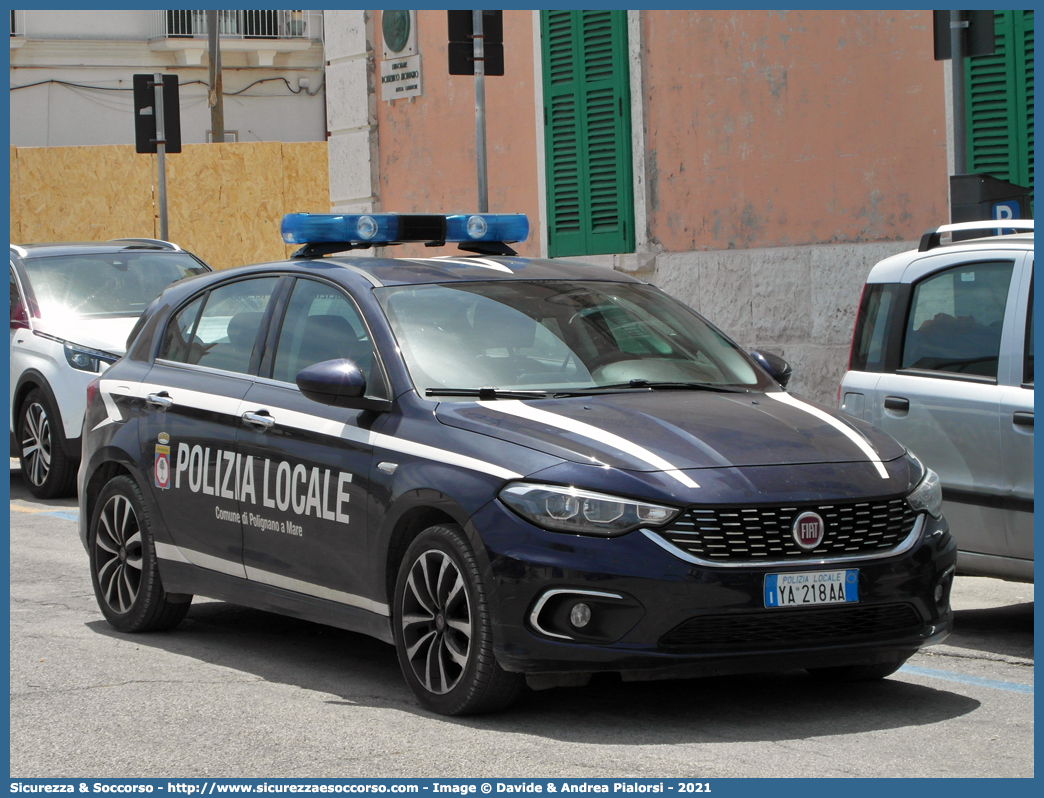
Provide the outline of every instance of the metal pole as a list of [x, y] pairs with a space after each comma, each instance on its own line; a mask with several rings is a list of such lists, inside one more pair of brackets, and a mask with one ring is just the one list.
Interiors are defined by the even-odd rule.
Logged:
[[967, 159], [965, 117], [965, 91], [964, 56], [964, 31], [968, 26], [968, 21], [960, 19], [962, 12], [950, 10], [950, 33], [953, 101], [954, 159], [954, 174], [959, 175], [967, 174]]
[[163, 91], [163, 75], [155, 72], [154, 78], [156, 129], [157, 160], [158, 166], [158, 196], [160, 227], [159, 236], [164, 241], [168, 240], [168, 225], [166, 187], [165, 152], [165, 133]]
[[212, 143], [224, 143], [223, 98], [223, 88], [218, 17], [218, 10], [207, 10], [206, 14], [208, 33], [209, 57], [209, 83], [208, 102], [211, 112]]
[[477, 9], [473, 13], [473, 43], [475, 94], [476, 140], [478, 195], [478, 212], [483, 213], [488, 212], [488, 197], [486, 149], [485, 99], [484, 78], [484, 43], [482, 11]]

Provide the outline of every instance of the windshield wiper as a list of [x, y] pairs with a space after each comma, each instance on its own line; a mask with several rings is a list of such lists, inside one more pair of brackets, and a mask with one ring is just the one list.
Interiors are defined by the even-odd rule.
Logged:
[[743, 393], [744, 389], [722, 385], [694, 382], [659, 382], [636, 379], [628, 382], [598, 386], [590, 388], [555, 392], [554, 396], [579, 396], [626, 391], [655, 390], [702, 390], [714, 392]]
[[528, 398], [532, 399], [547, 398], [549, 392], [540, 390], [523, 390], [501, 389], [493, 387], [486, 387], [477, 389], [437, 388], [425, 388], [425, 396], [446, 396], [477, 397], [480, 401], [494, 400], [500, 398]]

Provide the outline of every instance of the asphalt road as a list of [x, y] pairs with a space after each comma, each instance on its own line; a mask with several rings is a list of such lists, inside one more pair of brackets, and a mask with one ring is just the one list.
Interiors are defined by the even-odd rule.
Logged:
[[86, 555], [77, 539], [75, 500], [34, 501], [11, 468], [11, 659], [10, 768], [12, 777], [682, 777], [1033, 777], [1033, 694], [1033, 621], [1033, 586], [961, 577], [953, 590], [957, 630], [945, 644], [920, 652], [901, 673], [878, 683], [829, 686], [802, 673], [627, 684], [598, 676], [590, 686], [528, 693], [506, 714], [451, 720], [420, 710], [400, 674], [392, 647], [358, 634], [197, 598], [185, 622], [170, 632], [142, 635], [118, 634], [104, 622], [93, 597]]

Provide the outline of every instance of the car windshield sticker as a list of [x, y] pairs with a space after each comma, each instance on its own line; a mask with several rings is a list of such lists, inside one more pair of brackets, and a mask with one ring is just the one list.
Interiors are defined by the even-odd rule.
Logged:
[[873, 465], [882, 479], [888, 479], [889, 475], [877, 453], [863, 436], [843, 422], [816, 408], [786, 393], [787, 392], [770, 392], [765, 395], [782, 403], [801, 410], [828, 424], [839, 431], [855, 444], [867, 457]]
[[698, 484], [666, 460], [638, 445], [621, 437], [588, 424], [530, 406], [519, 400], [499, 400], [495, 402], [481, 401], [477, 403], [486, 409], [519, 417], [561, 429], [613, 447], [657, 468], [689, 488], [699, 488]]

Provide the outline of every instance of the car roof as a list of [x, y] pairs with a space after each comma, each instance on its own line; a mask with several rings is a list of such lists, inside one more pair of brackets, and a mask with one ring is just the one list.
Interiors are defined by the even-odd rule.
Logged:
[[175, 253], [182, 254], [186, 252], [166, 242], [158, 241], [154, 243], [145, 239], [128, 239], [100, 242], [57, 242], [11, 245], [12, 250], [22, 258], [49, 257], [88, 254], [110, 254], [125, 251], [146, 251], [152, 253]]
[[639, 283], [644, 281], [610, 268], [570, 261], [462, 254], [457, 256], [398, 258], [359, 256], [340, 256], [317, 258], [302, 258], [235, 268], [218, 272], [224, 278], [231, 274], [267, 271], [299, 272], [342, 280], [364, 279], [375, 287], [461, 282], [526, 280], [531, 281], [568, 280]]
[[1002, 236], [995, 236], [944, 243], [927, 251], [921, 251], [914, 249], [891, 256], [877, 263], [872, 269], [866, 281], [868, 283], [900, 283], [906, 270], [912, 263], [923, 258], [966, 253], [973, 255], [977, 252], [987, 251], [1008, 250], [1019, 252], [1033, 249], [1033, 233], [1021, 233]]

